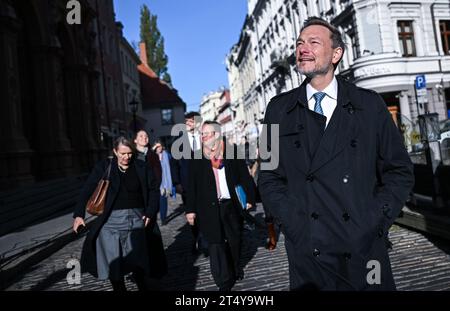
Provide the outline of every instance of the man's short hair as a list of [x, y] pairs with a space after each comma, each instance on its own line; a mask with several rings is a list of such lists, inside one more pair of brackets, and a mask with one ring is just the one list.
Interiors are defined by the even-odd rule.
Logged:
[[192, 111], [185, 113], [184, 118], [187, 119], [192, 119], [196, 117], [202, 118], [201, 117], [201, 116], [198, 112]]
[[345, 44], [342, 38], [342, 36], [339, 30], [334, 26], [325, 20], [318, 17], [313, 16], [305, 20], [305, 21], [300, 31], [300, 33], [307, 27], [314, 25], [318, 25], [323, 26], [330, 30], [331, 34], [332, 46], [334, 48], [341, 47], [343, 51], [342, 55], [344, 54], [345, 50]]
[[221, 124], [216, 121], [207, 120], [203, 122], [202, 127], [206, 125], [212, 125], [214, 127], [215, 131], [219, 133], [220, 135], [221, 133]]

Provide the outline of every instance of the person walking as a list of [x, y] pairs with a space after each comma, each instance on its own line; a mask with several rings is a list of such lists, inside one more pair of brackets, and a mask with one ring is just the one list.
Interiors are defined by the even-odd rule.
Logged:
[[161, 164], [162, 170], [162, 177], [160, 187], [160, 219], [162, 225], [167, 225], [166, 221], [168, 208], [168, 199], [172, 194], [172, 190], [173, 188], [171, 171], [170, 166], [170, 161], [168, 152], [165, 149], [161, 141], [156, 141], [153, 146], [153, 150], [158, 156]]
[[[280, 223], [285, 237], [285, 244], [288, 257], [291, 289], [348, 290], [394, 290], [395, 286], [387, 249], [389, 229], [400, 212], [414, 184], [413, 168], [402, 139], [382, 97], [373, 91], [358, 87], [333, 74], [344, 54], [345, 45], [338, 29], [326, 21], [316, 17], [311, 17], [305, 21], [296, 43], [296, 61], [299, 72], [307, 77], [301, 86], [271, 99], [266, 111], [264, 125], [268, 132], [268, 148], [272, 158], [263, 161], [259, 178], [259, 187], [263, 203]], [[278, 142], [273, 141], [271, 137], [274, 126], [279, 126]], [[264, 168], [265, 163], [269, 166], [278, 161], [277, 168]], [[369, 270], [374, 264], [378, 271]]]
[[242, 227], [242, 213], [239, 200], [235, 189], [238, 185], [242, 186], [246, 194], [248, 209], [255, 205], [255, 186], [246, 166], [245, 161], [228, 155], [226, 150], [233, 150], [233, 155], [237, 155], [235, 146], [226, 145], [225, 141], [222, 137], [219, 124], [212, 121], [205, 121], [202, 127], [203, 158], [191, 161], [189, 171], [189, 181], [187, 197], [186, 218], [190, 225], [197, 223], [201, 232], [208, 243], [211, 273], [216, 284], [221, 291], [230, 291], [236, 281], [244, 278], [244, 273], [239, 264]]
[[110, 183], [106, 198], [104, 212], [94, 220], [92, 228], [87, 234], [83, 247], [81, 257], [81, 271], [90, 273], [101, 280], [109, 279], [114, 291], [122, 291], [126, 290], [124, 279], [125, 275], [132, 272], [139, 290], [147, 290], [146, 277], [152, 273], [151, 259], [144, 229], [156, 216], [157, 211], [158, 187], [152, 171], [144, 162], [133, 160], [133, 145], [129, 140], [120, 136], [114, 143], [113, 150], [114, 157], [110, 160], [102, 160], [95, 167], [89, 176], [80, 194], [74, 213], [73, 231], [78, 232], [81, 226], [85, 226], [86, 203], [107, 169], [110, 169]]

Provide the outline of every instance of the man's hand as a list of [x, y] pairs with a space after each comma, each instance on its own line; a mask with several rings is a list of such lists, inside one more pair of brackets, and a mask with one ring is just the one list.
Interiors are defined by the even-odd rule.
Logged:
[[79, 233], [77, 232], [80, 225], [85, 226], [85, 224], [84, 219], [80, 217], [76, 217], [74, 220], [73, 226], [73, 230], [75, 233]]
[[191, 226], [193, 226], [195, 221], [196, 215], [195, 213], [187, 213], [186, 216], [186, 218], [188, 222]]
[[246, 210], [249, 210], [253, 207], [252, 204], [248, 203], [246, 205]]
[[144, 226], [146, 227], [150, 221], [150, 218], [145, 216], [142, 217], [142, 218], [144, 222]]

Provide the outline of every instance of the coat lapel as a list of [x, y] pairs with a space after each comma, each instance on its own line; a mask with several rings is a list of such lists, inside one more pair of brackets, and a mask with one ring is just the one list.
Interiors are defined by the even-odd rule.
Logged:
[[147, 198], [148, 193], [145, 172], [145, 167], [142, 166], [145, 165], [149, 165], [145, 162], [141, 161], [133, 161], [135, 166], [137, 176], [138, 176], [142, 191], [145, 206], [147, 206], [148, 200], [148, 196]]
[[313, 173], [322, 167], [337, 156], [341, 152], [351, 143], [352, 139], [355, 139], [359, 132], [357, 119], [357, 108], [354, 102], [356, 102], [349, 93], [349, 88], [338, 79], [338, 98], [336, 108], [319, 144], [317, 151], [314, 156], [312, 161], [310, 173]]
[[110, 175], [110, 183], [108, 191], [109, 193], [109, 200], [107, 206], [104, 207], [108, 209], [108, 210], [112, 207], [112, 203], [113, 203], [117, 195], [120, 188], [120, 179], [118, 169], [117, 157], [112, 160]]
[[310, 161], [308, 142], [309, 130], [305, 131], [308, 127], [306, 123], [305, 116], [307, 105], [305, 107], [306, 99], [306, 84], [302, 84], [299, 88], [298, 91], [293, 93], [289, 100], [292, 104], [288, 108], [281, 121], [279, 134], [280, 138], [280, 142], [284, 139], [288, 144], [286, 149], [282, 149], [293, 155], [289, 158], [294, 158], [293, 165], [296, 169], [305, 174], [308, 170]]

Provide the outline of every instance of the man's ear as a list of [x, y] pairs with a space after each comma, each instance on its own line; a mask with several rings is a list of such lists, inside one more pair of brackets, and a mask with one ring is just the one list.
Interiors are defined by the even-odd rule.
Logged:
[[336, 47], [333, 52], [333, 56], [332, 61], [333, 65], [336, 65], [341, 59], [343, 55], [343, 49], [340, 47]]

